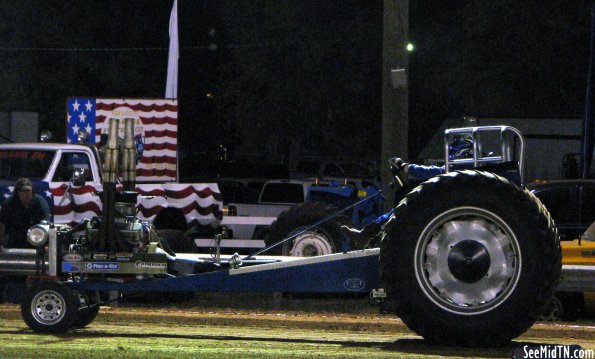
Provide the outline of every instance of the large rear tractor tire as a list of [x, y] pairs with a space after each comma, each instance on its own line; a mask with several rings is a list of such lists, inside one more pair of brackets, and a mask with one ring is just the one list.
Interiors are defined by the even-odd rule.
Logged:
[[40, 282], [31, 286], [25, 296], [21, 304], [21, 313], [24, 321], [31, 329], [37, 332], [52, 333], [60, 333], [70, 329], [75, 312], [78, 308], [78, 300], [73, 290], [63, 284], [56, 282]]
[[[270, 250], [272, 254], [280, 254], [286, 256], [290, 256], [309, 257], [330, 254], [340, 251], [342, 247], [342, 240], [344, 235], [341, 229], [341, 220], [346, 220], [342, 215], [325, 222], [298, 235], [292, 239]], [[269, 233], [265, 241], [267, 246], [280, 240], [286, 238], [331, 215], [338, 210], [334, 207], [320, 203], [312, 203], [308, 202], [297, 206], [280, 214], [277, 220], [271, 225]]]
[[459, 171], [435, 177], [417, 187], [400, 202], [386, 227], [386, 233], [381, 243], [380, 261], [381, 277], [387, 288], [388, 295], [386, 309], [395, 312], [407, 326], [430, 342], [443, 345], [486, 346], [504, 345], [527, 330], [536, 320], [553, 294], [561, 270], [561, 255], [558, 236], [550, 215], [536, 197], [501, 177], [480, 171]]

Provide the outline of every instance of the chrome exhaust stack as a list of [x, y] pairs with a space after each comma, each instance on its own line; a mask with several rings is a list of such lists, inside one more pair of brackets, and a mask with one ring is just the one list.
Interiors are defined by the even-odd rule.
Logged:
[[118, 160], [119, 156], [118, 145], [118, 137], [117, 133], [119, 125], [119, 120], [114, 118], [109, 119], [108, 139], [107, 148], [105, 156], [105, 167], [103, 188], [102, 201], [102, 220], [100, 229], [99, 244], [99, 251], [106, 251], [108, 244], [110, 251], [115, 252], [117, 248], [116, 237], [116, 231], [114, 225], [114, 211], [116, 192], [116, 184], [118, 172]]
[[122, 178], [124, 189], [124, 191], [135, 191], [136, 171], [136, 150], [134, 142], [134, 118], [126, 118], [124, 121], [125, 128], [124, 135], [124, 145], [122, 163]]

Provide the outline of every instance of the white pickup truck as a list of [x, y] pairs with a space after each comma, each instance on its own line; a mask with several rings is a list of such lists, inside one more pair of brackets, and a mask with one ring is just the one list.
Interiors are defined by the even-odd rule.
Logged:
[[[0, 185], [5, 194], [0, 199], [0, 205], [9, 194], [18, 178], [27, 177], [31, 179], [38, 191], [42, 191], [52, 208], [53, 221], [58, 224], [74, 224], [101, 214], [102, 168], [100, 157], [94, 146], [49, 143], [0, 144]], [[135, 189], [138, 194], [136, 208], [140, 219], [151, 222], [160, 230], [176, 231], [178, 235], [192, 227], [206, 226], [211, 227], [218, 226], [223, 205], [220, 193], [216, 183], [184, 183], [166, 182], [162, 183], [137, 183]], [[77, 187], [70, 182], [73, 172], [78, 169], [84, 169], [85, 185]], [[179, 243], [179, 247], [188, 248], [188, 243]]]
[[[222, 220], [220, 225], [227, 229], [227, 238], [223, 239], [220, 244], [221, 248], [252, 249], [265, 247], [265, 240], [269, 232], [269, 228], [280, 214], [306, 201], [308, 189], [312, 182], [308, 180], [272, 180], [264, 182], [256, 203], [238, 203], [230, 202], [224, 207]], [[211, 238], [194, 239], [198, 247], [215, 247], [215, 241]]]

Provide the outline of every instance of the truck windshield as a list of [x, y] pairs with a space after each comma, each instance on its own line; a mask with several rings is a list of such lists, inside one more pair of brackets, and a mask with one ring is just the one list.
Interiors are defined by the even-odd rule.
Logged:
[[304, 202], [304, 198], [303, 187], [301, 184], [289, 183], [266, 183], [261, 195], [260, 201], [268, 203], [300, 203]]
[[7, 180], [15, 180], [22, 177], [26, 177], [32, 180], [39, 180], [44, 179], [56, 152], [51, 151], [29, 150], [14, 150], [0, 150], [0, 178]]

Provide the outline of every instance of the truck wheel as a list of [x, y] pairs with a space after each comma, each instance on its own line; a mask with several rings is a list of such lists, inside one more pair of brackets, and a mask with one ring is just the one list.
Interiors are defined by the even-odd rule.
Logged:
[[78, 301], [73, 291], [63, 284], [56, 282], [41, 282], [32, 286], [27, 293], [21, 305], [21, 313], [24, 321], [31, 329], [37, 332], [58, 333], [68, 330], [71, 324], [75, 311], [78, 307]]
[[97, 316], [99, 312], [99, 305], [95, 305], [90, 308], [89, 309], [89, 305], [97, 304], [100, 300], [99, 297], [99, 293], [93, 292], [89, 293], [85, 292], [75, 291], [76, 296], [79, 301], [79, 307], [75, 312], [72, 319], [71, 326], [74, 328], [83, 328], [93, 322]]
[[[272, 249], [270, 253], [281, 254], [287, 256], [313, 256], [334, 253], [341, 249], [341, 242], [343, 237], [340, 222], [346, 218], [340, 216], [323, 223], [318, 226], [279, 246]], [[271, 225], [269, 233], [265, 241], [267, 246], [291, 235], [297, 231], [306, 227], [336, 212], [336, 208], [320, 203], [309, 203], [301, 204], [281, 213], [276, 221]]]
[[[284, 243], [281, 250], [281, 254], [284, 256], [310, 257], [335, 253], [337, 248], [332, 238], [327, 233], [322, 230], [314, 229], [305, 232], [297, 236], [292, 240]], [[288, 235], [290, 236], [304, 228], [299, 228]]]
[[387, 288], [389, 302], [387, 308], [395, 312], [411, 329], [431, 342], [444, 345], [487, 346], [502, 345], [526, 331], [535, 321], [552, 295], [561, 270], [561, 255], [557, 233], [550, 215], [536, 197], [499, 176], [479, 171], [461, 171], [438, 176], [423, 183], [411, 192], [400, 202], [386, 227], [386, 234], [381, 243], [380, 262], [381, 277]]
[[556, 292], [554, 297], [558, 299], [561, 303], [563, 307], [563, 312], [560, 319], [563, 321], [576, 321], [578, 318], [580, 313], [584, 312], [584, 300], [583, 293], [579, 292]]
[[556, 292], [554, 296], [551, 298], [543, 312], [540, 316], [538, 320], [547, 321], [574, 321], [578, 318], [579, 312], [582, 311], [584, 304], [582, 293], [576, 292]]

